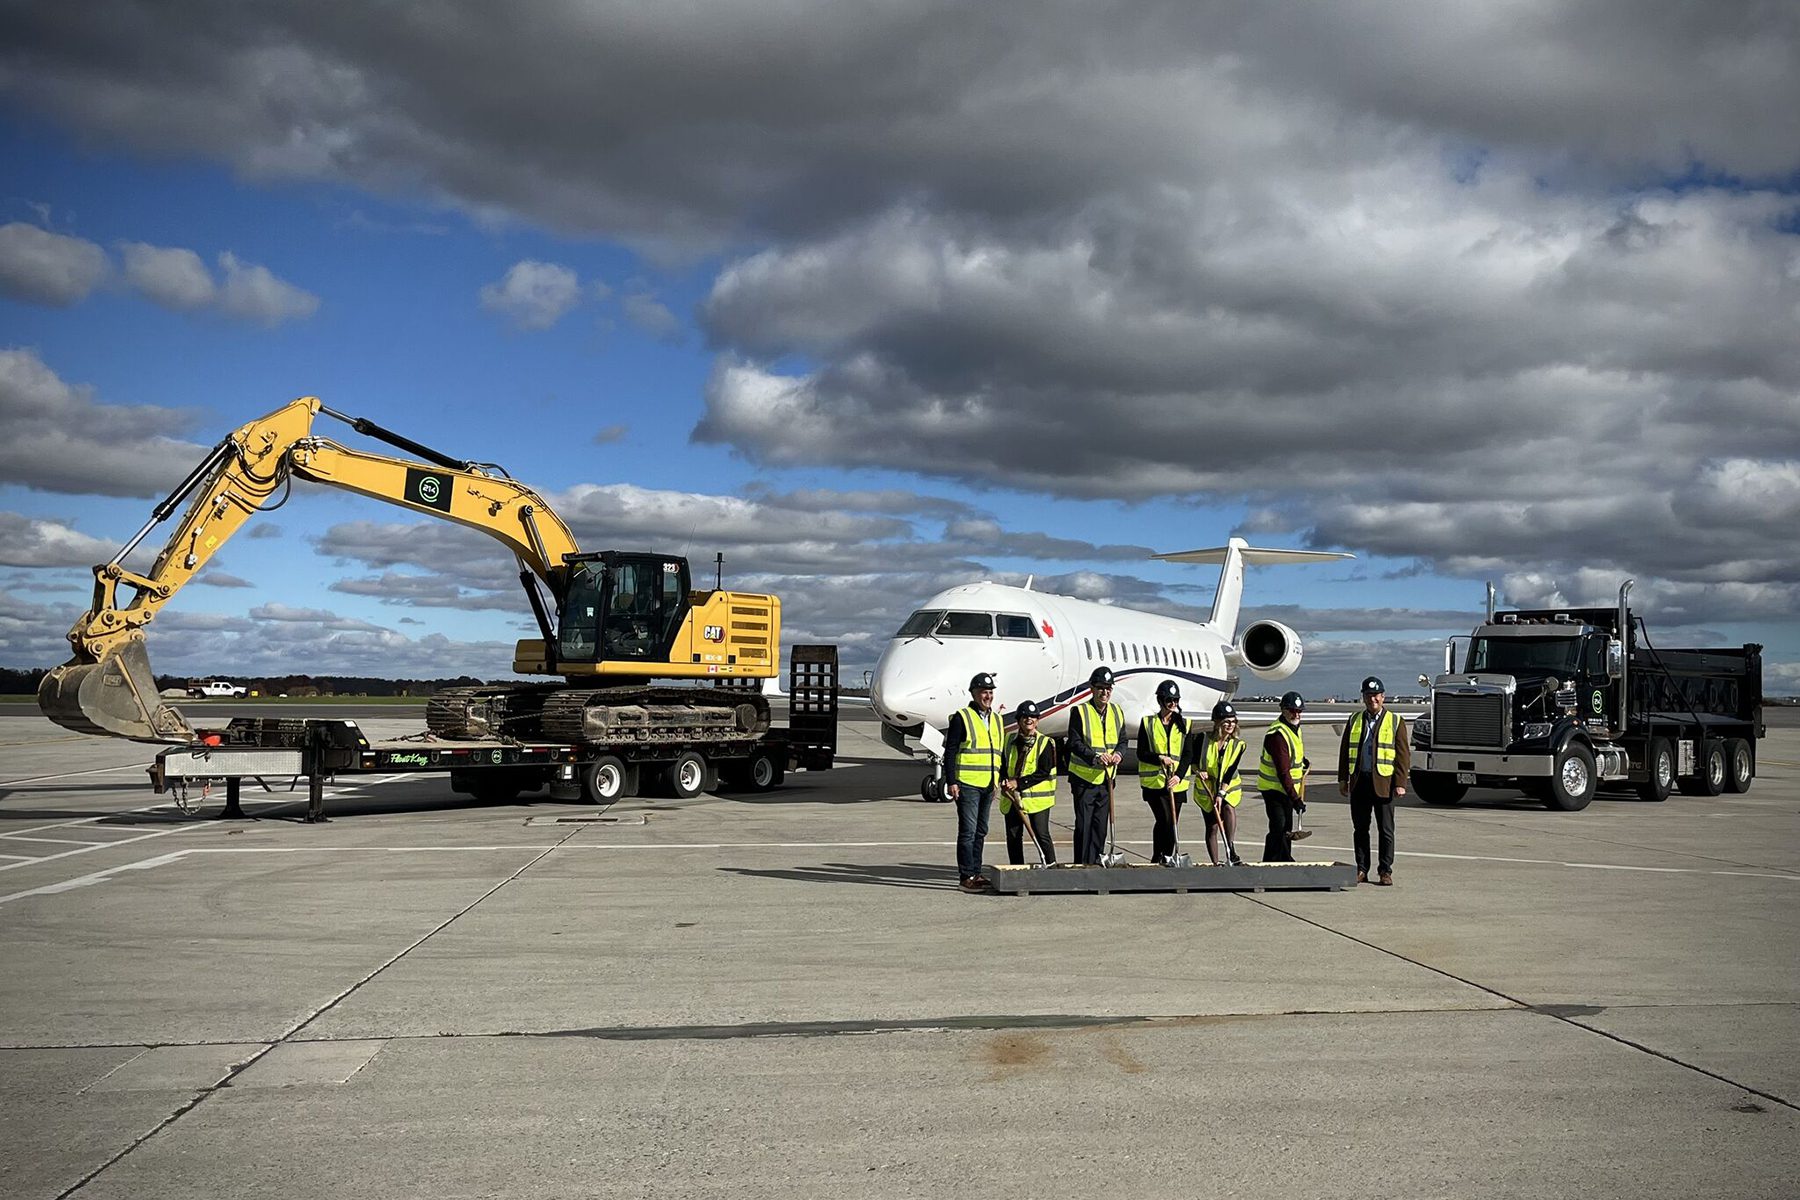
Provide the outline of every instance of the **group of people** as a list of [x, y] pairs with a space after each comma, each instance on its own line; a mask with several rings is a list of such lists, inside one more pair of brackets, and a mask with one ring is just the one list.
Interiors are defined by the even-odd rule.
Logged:
[[[994, 705], [995, 678], [984, 671], [970, 679], [970, 704], [953, 715], [944, 743], [945, 795], [955, 803], [958, 816], [957, 860], [961, 890], [982, 893], [993, 886], [981, 872], [991, 804], [997, 801], [1004, 818], [1009, 863], [1022, 866], [1027, 831], [1044, 866], [1058, 863], [1049, 815], [1057, 796], [1058, 753], [1054, 740], [1040, 731], [1040, 707], [1028, 699], [1017, 706], [1012, 734]], [[1165, 678], [1156, 690], [1157, 709], [1137, 722], [1136, 755], [1140, 791], [1153, 819], [1152, 861], [1172, 865], [1181, 864], [1177, 829], [1191, 791], [1204, 817], [1207, 858], [1216, 866], [1242, 864], [1236, 841], [1245, 753], [1237, 709], [1227, 700], [1214, 705], [1208, 729], [1182, 714], [1178, 684]], [[1410, 752], [1405, 721], [1385, 706], [1385, 686], [1373, 675], [1362, 683], [1363, 708], [1345, 724], [1336, 768], [1339, 792], [1350, 799], [1358, 882], [1392, 886], [1395, 839], [1393, 800], [1405, 795]], [[1109, 667], [1097, 667], [1089, 677], [1089, 698], [1070, 712], [1066, 751], [1073, 812], [1074, 864], [1090, 866], [1113, 862], [1115, 782], [1127, 750], [1125, 712], [1111, 700], [1115, 679]], [[1292, 843], [1311, 834], [1301, 826], [1308, 766], [1302, 724], [1305, 698], [1289, 690], [1262, 742], [1255, 783], [1269, 818], [1261, 862], [1293, 862]], [[1378, 855], [1371, 855], [1370, 821], [1379, 833]]]

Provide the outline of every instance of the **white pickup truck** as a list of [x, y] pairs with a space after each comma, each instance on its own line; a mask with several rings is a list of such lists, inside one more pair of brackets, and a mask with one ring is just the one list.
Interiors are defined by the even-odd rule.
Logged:
[[190, 696], [198, 698], [240, 698], [248, 695], [247, 687], [224, 681], [214, 680], [189, 688]]

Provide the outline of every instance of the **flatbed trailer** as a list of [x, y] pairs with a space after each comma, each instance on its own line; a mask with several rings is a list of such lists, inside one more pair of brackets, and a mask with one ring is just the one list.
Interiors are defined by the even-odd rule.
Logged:
[[626, 746], [499, 739], [441, 739], [427, 734], [372, 742], [354, 720], [338, 718], [235, 718], [222, 730], [204, 731], [201, 742], [161, 751], [149, 769], [155, 792], [184, 791], [194, 785], [225, 784], [225, 818], [242, 817], [241, 788], [243, 779], [308, 781], [308, 821], [324, 820], [324, 786], [329, 779], [345, 775], [443, 774], [452, 790], [496, 803], [545, 788], [552, 800], [609, 803], [637, 793], [640, 784], [660, 784], [676, 798], [690, 798], [720, 786], [765, 792], [781, 785], [788, 770], [825, 770], [835, 764], [837, 711], [837, 658], [834, 646], [796, 646], [790, 663], [789, 724], [771, 727], [754, 740], [697, 740]]

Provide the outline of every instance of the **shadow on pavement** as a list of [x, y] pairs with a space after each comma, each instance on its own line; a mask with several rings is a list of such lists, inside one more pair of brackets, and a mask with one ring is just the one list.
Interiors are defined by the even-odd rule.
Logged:
[[814, 866], [785, 869], [757, 869], [738, 867], [719, 867], [720, 871], [751, 877], [824, 884], [853, 884], [946, 891], [956, 890], [955, 867], [941, 864], [871, 864], [825, 863]]

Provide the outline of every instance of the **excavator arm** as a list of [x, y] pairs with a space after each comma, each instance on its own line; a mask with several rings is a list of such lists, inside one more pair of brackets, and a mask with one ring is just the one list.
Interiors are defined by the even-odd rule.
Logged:
[[[144, 642], [144, 628], [254, 514], [279, 505], [293, 477], [338, 487], [477, 529], [506, 544], [521, 563], [521, 578], [546, 641], [554, 637], [537, 580], [560, 602], [567, 583], [565, 556], [580, 553], [574, 535], [536, 493], [490, 467], [450, 458], [363, 419], [338, 414], [313, 397], [303, 397], [238, 429], [220, 443], [153, 512], [151, 519], [109, 562], [96, 566], [92, 605], [69, 632], [74, 658], [47, 674], [39, 690], [40, 708], [65, 728], [155, 742], [189, 742], [196, 736], [178, 710], [160, 701]], [[311, 433], [320, 413], [344, 421], [358, 431], [418, 455], [424, 463], [350, 449]], [[186, 503], [179, 522], [149, 570], [139, 575], [122, 563], [150, 531]], [[122, 587], [132, 593], [121, 602]]]

